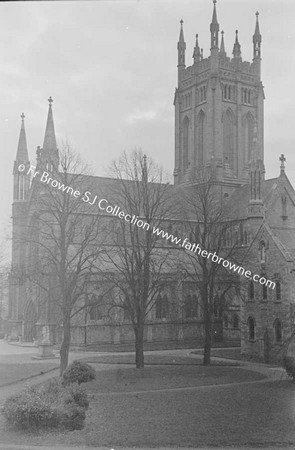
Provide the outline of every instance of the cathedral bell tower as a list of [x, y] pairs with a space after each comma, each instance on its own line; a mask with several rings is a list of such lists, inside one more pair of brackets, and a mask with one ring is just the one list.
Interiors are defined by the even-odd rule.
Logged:
[[253, 148], [254, 123], [257, 119], [257, 152], [262, 162], [264, 157], [263, 142], [263, 113], [264, 94], [261, 79], [261, 38], [257, 12], [253, 43], [253, 61], [249, 62], [242, 59], [242, 51], [237, 29], [234, 38], [232, 55], [228, 56], [226, 52], [224, 31], [221, 31], [221, 42], [220, 39], [216, 0], [213, 0], [213, 13], [210, 26], [211, 44], [209, 57], [204, 58], [203, 51], [199, 46], [200, 37], [197, 33], [193, 56], [192, 65], [186, 67], [185, 62], [186, 44], [184, 40], [184, 29], [182, 20], [178, 45], [178, 83], [175, 93], [174, 101], [175, 111], [175, 159], [174, 184], [191, 183], [197, 183], [198, 179], [202, 178], [201, 173], [209, 169], [215, 174], [216, 182], [225, 187], [229, 194], [237, 187], [248, 182], [249, 176], [249, 165]]

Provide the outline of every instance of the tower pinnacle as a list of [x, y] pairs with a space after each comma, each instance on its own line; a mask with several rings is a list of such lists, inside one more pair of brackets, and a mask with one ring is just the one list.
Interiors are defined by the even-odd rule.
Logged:
[[221, 33], [222, 37], [221, 40], [220, 53], [224, 54], [227, 52], [225, 52], [224, 37], [224, 32], [222, 29]]
[[258, 16], [259, 18], [259, 13], [257, 10], [256, 15], [256, 20], [255, 31], [253, 37], [253, 59], [260, 59], [261, 57], [261, 45], [262, 37], [260, 33]]
[[233, 49], [233, 57], [236, 58], [240, 58], [241, 56], [241, 48], [240, 44], [238, 40], [238, 30], [236, 30], [236, 34], [235, 41]]
[[201, 53], [198, 41], [198, 34], [196, 34], [196, 41], [193, 54], [194, 63], [198, 63], [196, 62], [200, 61], [201, 57]]
[[281, 163], [280, 168], [281, 174], [285, 172], [285, 165], [286, 159], [284, 155], [285, 154], [281, 154], [280, 158], [279, 159]]
[[185, 56], [186, 44], [184, 40], [183, 25], [183, 21], [181, 18], [180, 23], [181, 25], [179, 39], [177, 46], [178, 54], [178, 68], [185, 68]]
[[219, 25], [217, 20], [216, 5], [216, 0], [213, 0], [214, 7], [213, 8], [213, 12], [212, 21], [210, 25], [211, 41], [211, 50], [216, 49], [218, 49], [218, 41]]

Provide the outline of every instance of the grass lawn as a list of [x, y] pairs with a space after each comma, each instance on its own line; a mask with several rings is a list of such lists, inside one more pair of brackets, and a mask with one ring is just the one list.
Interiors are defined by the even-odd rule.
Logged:
[[[237, 367], [208, 367], [192, 366], [150, 366], [141, 371], [131, 367], [97, 372], [97, 379], [85, 385], [90, 396], [90, 407], [88, 411], [84, 429], [62, 433], [50, 432], [37, 435], [12, 431], [7, 429], [1, 417], [0, 424], [0, 443], [36, 445], [110, 446], [126, 446], [139, 448], [145, 446], [174, 446], [179, 448], [183, 446], [226, 445], [237, 445], [256, 441], [282, 439], [282, 431], [290, 431], [291, 435], [285, 439], [295, 439], [294, 414], [290, 415], [290, 407], [295, 395], [295, 384], [288, 382], [273, 383], [268, 382], [250, 383], [256, 380], [263, 380], [263, 375]], [[282, 408], [281, 398], [285, 404]]]
[[204, 386], [249, 381], [261, 380], [265, 378], [263, 375], [247, 370], [242, 369], [235, 367], [225, 367], [217, 366], [207, 367], [200, 365], [194, 365], [184, 366], [178, 365], [174, 367], [168, 366], [146, 366], [144, 370], [139, 370], [133, 367], [104, 372], [97, 372], [97, 379], [87, 384], [88, 392], [97, 395], [112, 393], [163, 390], [197, 386]]
[[[161, 365], [165, 364], [170, 365], [202, 365], [203, 358], [202, 353], [193, 353], [193, 356], [189, 356], [161, 355], [155, 353], [145, 354], [144, 356], [145, 364], [150, 365]], [[83, 361], [91, 363], [120, 364], [129, 364], [134, 366], [135, 360], [135, 354], [125, 354], [123, 353], [118, 355], [102, 355], [92, 356], [88, 358], [83, 358]], [[217, 361], [213, 359], [212, 362], [212, 366], [235, 366], [239, 365], [236, 362], [228, 360], [229, 361]]]
[[[59, 367], [59, 360], [52, 362], [38, 362], [32, 363], [26, 362], [20, 363], [0, 364], [0, 387], [5, 386], [18, 381], [29, 378], [33, 376], [39, 375]], [[20, 372], [20, 366], [21, 368], [21, 375]]]
[[[218, 349], [212, 348], [211, 352], [211, 356], [214, 357], [218, 357], [222, 358], [238, 360], [242, 360], [241, 351], [239, 347], [235, 348], [224, 348]], [[200, 349], [196, 349], [198, 350], [192, 352], [193, 354], [200, 355], [204, 352]]]

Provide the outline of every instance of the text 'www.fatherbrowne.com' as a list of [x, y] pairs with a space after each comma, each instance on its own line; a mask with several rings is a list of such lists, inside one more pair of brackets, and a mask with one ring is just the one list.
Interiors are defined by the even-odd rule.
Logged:
[[243, 268], [243, 267], [238, 265], [219, 256], [214, 251], [213, 253], [201, 248], [200, 243], [190, 243], [187, 238], [179, 238], [157, 227], [153, 227], [153, 233], [160, 237], [165, 239], [178, 246], [196, 254], [204, 258], [209, 259], [213, 262], [219, 264], [228, 269], [240, 275], [244, 275], [248, 279], [258, 282], [262, 285], [265, 285], [274, 289], [276, 283], [257, 274], [252, 274], [252, 272]]

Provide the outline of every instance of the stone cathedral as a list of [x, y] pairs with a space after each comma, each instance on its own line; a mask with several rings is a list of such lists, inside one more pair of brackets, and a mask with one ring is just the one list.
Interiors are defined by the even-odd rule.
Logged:
[[[182, 21], [177, 45], [178, 63], [178, 84], [174, 95], [175, 118], [175, 157], [174, 184], [172, 191], [187, 185], [199, 185], [201, 174], [209, 169], [221, 198], [232, 210], [231, 216], [240, 221], [239, 231], [229, 227], [225, 245], [230, 245], [234, 241], [243, 248], [250, 248], [252, 257], [251, 272], [273, 281], [273, 289], [241, 276], [240, 281], [241, 288], [231, 306], [217, 318], [222, 324], [223, 339], [241, 342], [242, 353], [248, 357], [269, 361], [279, 360], [287, 352], [294, 352], [293, 336], [295, 329], [295, 193], [286, 173], [284, 155], [277, 155], [280, 165], [278, 178], [265, 179], [264, 158], [264, 94], [261, 76], [262, 37], [260, 32], [258, 11], [254, 25], [252, 62], [244, 61], [237, 30], [231, 52], [226, 51], [224, 32], [220, 30], [217, 15], [216, 0], [213, 0], [213, 14], [209, 29], [211, 37], [210, 55], [206, 57], [200, 47], [201, 38], [197, 34], [193, 53], [192, 64], [187, 66], [187, 52]], [[58, 324], [39, 311], [38, 296], [26, 282], [26, 264], [29, 250], [17, 244], [25, 233], [26, 225], [32, 221], [34, 210], [34, 184], [30, 177], [19, 172], [19, 165], [30, 166], [23, 115], [13, 175], [14, 179], [14, 193], [12, 209], [13, 228], [12, 251], [12, 269], [10, 277], [9, 310], [10, 337], [21, 336], [23, 340], [38, 339], [40, 327], [58, 328]], [[149, 315], [147, 323], [146, 341], [153, 342], [202, 340], [202, 317], [197, 307], [189, 307], [192, 301], [197, 302], [197, 291], [183, 283], [175, 299], [176, 286], [167, 287]], [[90, 311], [83, 324], [76, 324], [72, 331], [73, 344], [83, 345], [87, 334], [89, 343], [106, 344], [131, 342], [133, 338], [130, 325], [126, 317], [116, 317], [116, 322], [106, 324], [98, 312]], [[52, 99], [50, 97], [48, 115], [43, 146], [37, 149], [37, 165], [42, 163], [49, 170], [58, 167], [58, 154], [53, 119]], [[172, 295], [179, 305], [177, 318], [169, 313], [169, 300]], [[49, 334], [55, 343], [59, 341], [57, 330]], [[106, 178], [96, 177], [97, 186], [106, 184]]]

